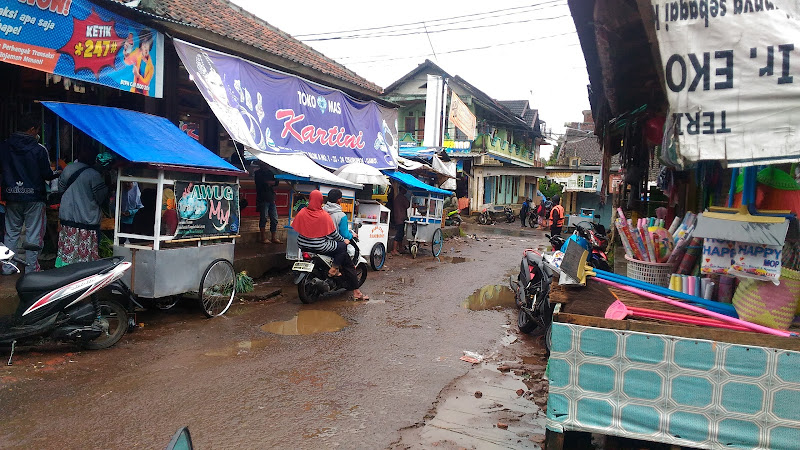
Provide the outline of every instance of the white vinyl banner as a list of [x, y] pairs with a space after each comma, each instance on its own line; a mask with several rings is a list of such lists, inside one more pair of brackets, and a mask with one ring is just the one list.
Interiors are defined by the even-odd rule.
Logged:
[[800, 52], [800, 22], [798, 18], [798, 2], [791, 0], [679, 0], [675, 1], [651, 0], [670, 110], [676, 123], [680, 156], [691, 161], [706, 160], [721, 160], [731, 167], [800, 161]]

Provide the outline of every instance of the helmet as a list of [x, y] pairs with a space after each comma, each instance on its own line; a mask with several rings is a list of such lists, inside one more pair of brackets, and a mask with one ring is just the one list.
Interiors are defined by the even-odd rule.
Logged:
[[552, 201], [554, 205], [556, 204], [560, 204], [560, 196], [556, 194], [552, 197]]

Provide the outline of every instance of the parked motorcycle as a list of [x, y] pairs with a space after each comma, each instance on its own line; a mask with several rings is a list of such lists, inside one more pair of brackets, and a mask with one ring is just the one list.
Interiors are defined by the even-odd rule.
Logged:
[[587, 263], [593, 267], [607, 271], [612, 271], [605, 251], [608, 245], [608, 239], [606, 233], [605, 226], [587, 221], [580, 221], [576, 226], [576, 233], [588, 241], [590, 248], [590, 253], [587, 259]]
[[552, 236], [549, 234], [545, 234], [545, 236], [551, 244], [553, 251], [562, 250], [564, 247], [565, 242], [566, 244], [566, 239], [562, 236], [558, 235]]
[[549, 351], [550, 331], [552, 320], [553, 307], [549, 301], [550, 286], [553, 275], [552, 269], [545, 263], [543, 255], [534, 249], [525, 249], [520, 265], [520, 272], [516, 280], [513, 276], [509, 278], [510, 287], [515, 294], [516, 303], [518, 307], [518, 327], [521, 332], [536, 335], [546, 334], [545, 343]]
[[[302, 252], [303, 260], [294, 263], [292, 269], [295, 274], [294, 282], [298, 288], [298, 295], [302, 302], [308, 304], [316, 302], [322, 295], [344, 289], [342, 276], [330, 277], [328, 273], [334, 259], [330, 256], [306, 252]], [[349, 244], [354, 248], [354, 252], [351, 256], [359, 279], [358, 288], [366, 281], [368, 263], [364, 257], [360, 255], [360, 250], [357, 244], [358, 239], [354, 237]]]
[[[11, 346], [11, 352], [7, 364], [12, 365], [13, 354], [17, 344], [35, 343], [43, 339], [75, 343], [87, 349], [104, 349], [115, 345], [133, 324], [128, 313], [133, 311], [134, 301], [129, 291], [120, 279], [131, 266], [131, 262], [124, 262], [120, 256], [91, 262], [77, 263], [51, 270], [24, 274], [17, 281], [16, 286], [19, 302], [15, 314], [0, 317], [0, 346]], [[0, 243], [0, 263], [19, 273], [17, 265], [23, 262], [9, 249]], [[101, 298], [98, 294], [103, 291], [127, 294], [125, 305], [105, 295]], [[39, 248], [25, 248], [30, 251]]]
[[503, 212], [505, 216], [505, 219], [506, 223], [511, 223], [515, 222], [517, 218], [513, 211], [510, 207], [506, 206], [503, 208]]
[[492, 211], [485, 206], [480, 213], [477, 220], [479, 224], [484, 225], [491, 224], [495, 224], [496, 220]]

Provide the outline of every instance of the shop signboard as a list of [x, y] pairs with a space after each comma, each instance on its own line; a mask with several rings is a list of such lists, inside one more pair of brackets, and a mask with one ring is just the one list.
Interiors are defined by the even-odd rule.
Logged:
[[161, 33], [108, 11], [86, 0], [19, 0], [0, 3], [5, 5], [0, 8], [0, 61], [92, 83], [153, 97], [162, 97], [164, 39]]
[[465, 134], [468, 141], [475, 141], [476, 125], [476, 117], [453, 90], [451, 94], [450, 109], [448, 117], [449, 122], [454, 125]]
[[185, 181], [175, 181], [175, 192], [179, 197], [177, 202], [178, 224], [175, 239], [233, 235], [238, 234], [240, 221], [239, 200], [239, 185], [234, 183], [213, 183], [205, 182], [197, 183]]
[[679, 1], [651, 0], [654, 32], [657, 37], [664, 77], [664, 85], [677, 138], [679, 156], [689, 161], [708, 160], [726, 161], [731, 167], [800, 161], [800, 141], [796, 138], [800, 121], [800, 76], [796, 43], [800, 40], [800, 20], [797, 2], [782, 0], [715, 0]]
[[247, 146], [251, 152], [259, 151], [273, 154], [304, 153], [321, 165], [332, 169], [354, 161], [364, 163], [379, 169], [396, 168], [397, 143], [397, 110], [383, 107], [374, 102], [364, 102], [356, 100], [339, 91], [307, 81], [295, 76], [278, 72], [234, 56], [175, 40], [174, 44], [180, 58], [212, 110], [233, 139]]

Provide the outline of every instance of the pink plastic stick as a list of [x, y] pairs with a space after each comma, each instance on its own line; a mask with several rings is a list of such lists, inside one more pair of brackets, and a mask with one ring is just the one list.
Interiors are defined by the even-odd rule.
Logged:
[[677, 307], [703, 314], [723, 321], [727, 323], [738, 325], [767, 334], [785, 337], [796, 337], [797, 334], [760, 325], [749, 322], [690, 305], [632, 287], [624, 285], [611, 281], [595, 277], [592, 277], [595, 281], [649, 298], [667, 303]]
[[719, 321], [691, 316], [663, 316], [659, 314], [655, 314], [638, 312], [632, 312], [632, 316], [635, 316], [667, 321], [690, 324], [696, 325], [716, 327], [740, 331], [753, 331], [745, 327], [738, 325], [730, 324]]

